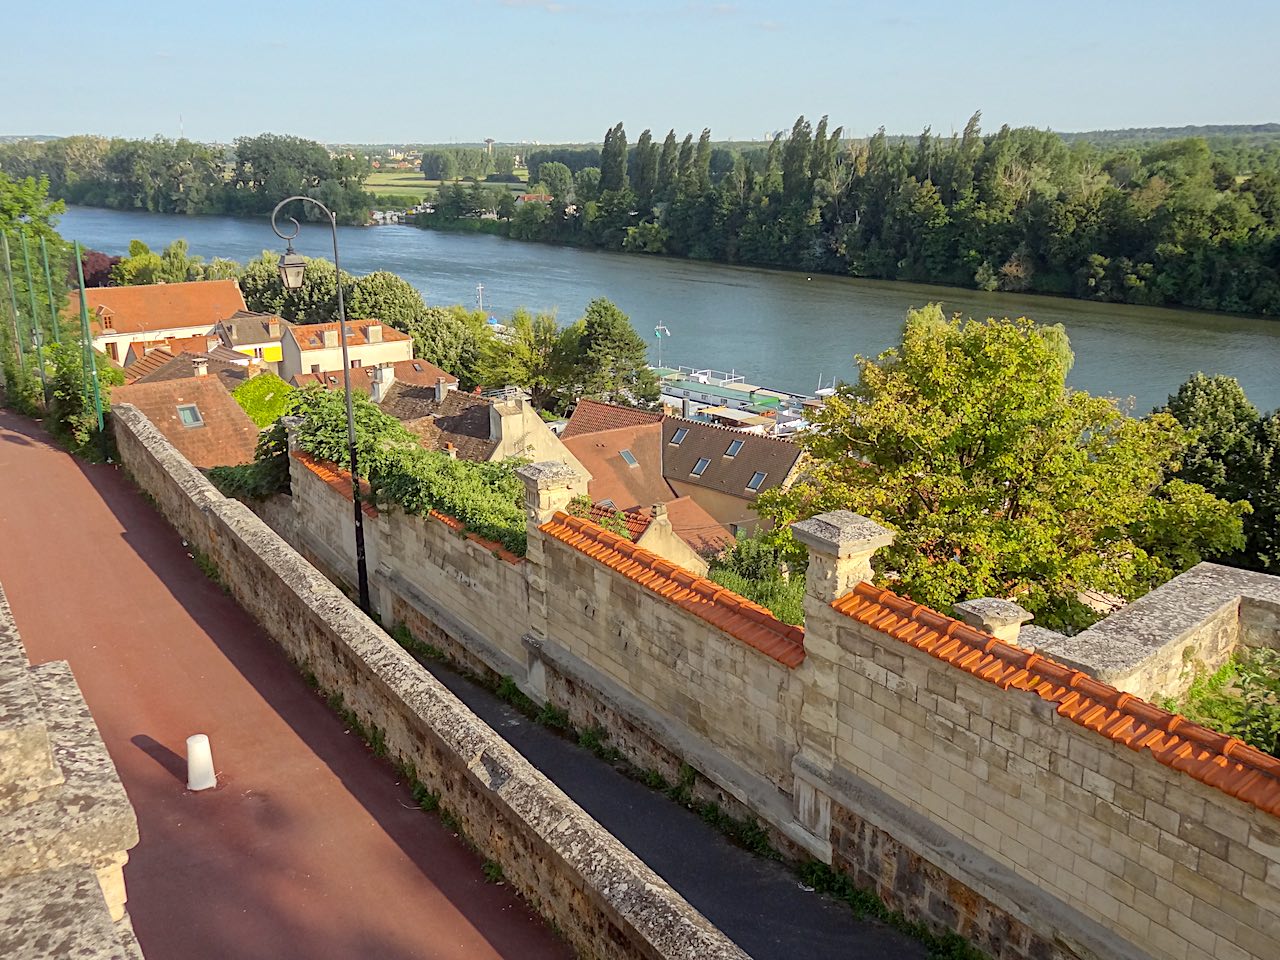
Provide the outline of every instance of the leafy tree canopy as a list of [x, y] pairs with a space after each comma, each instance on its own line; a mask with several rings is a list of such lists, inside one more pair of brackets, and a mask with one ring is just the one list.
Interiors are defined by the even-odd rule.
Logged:
[[580, 378], [580, 394], [614, 403], [641, 405], [656, 403], [659, 395], [658, 383], [648, 364], [646, 343], [635, 330], [626, 314], [606, 298], [598, 298], [589, 303], [584, 314], [576, 352]]
[[1084, 588], [1134, 597], [1201, 559], [1237, 549], [1243, 544], [1241, 520], [1249, 505], [1218, 500], [1193, 483], [1165, 480], [1187, 443], [1188, 433], [1166, 412], [1135, 420], [1108, 400], [1066, 387], [1070, 350], [1061, 328], [1040, 328], [1027, 319], [971, 321], [945, 317], [937, 305], [909, 312], [901, 345], [874, 359], [858, 358], [859, 382], [841, 386], [813, 418], [813, 429], [800, 440], [810, 459], [807, 473], [791, 490], [771, 490], [758, 499], [759, 511], [779, 523], [833, 509], [848, 509], [873, 518], [897, 531], [894, 545], [877, 556], [884, 580], [918, 601], [946, 609], [959, 600], [980, 596], [1012, 597], [1033, 611], [1045, 625], [1079, 625], [1086, 621], [1074, 598]]
[[252, 377], [236, 387], [232, 394], [236, 401], [259, 428], [266, 428], [273, 424], [292, 407], [293, 400], [292, 396], [296, 389], [277, 375], [268, 371]]

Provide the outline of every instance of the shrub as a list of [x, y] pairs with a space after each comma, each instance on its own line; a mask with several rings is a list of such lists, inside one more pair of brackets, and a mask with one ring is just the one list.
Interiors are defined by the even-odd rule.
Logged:
[[804, 619], [803, 600], [805, 588], [804, 574], [796, 569], [788, 573], [783, 570], [788, 547], [773, 532], [762, 532], [750, 537], [740, 537], [732, 548], [713, 561], [708, 576], [715, 582], [769, 609], [778, 619], [791, 624], [801, 625]]
[[247, 380], [232, 391], [232, 395], [250, 418], [260, 428], [265, 428], [270, 426], [290, 409], [292, 395], [296, 389], [274, 373], [264, 372]]

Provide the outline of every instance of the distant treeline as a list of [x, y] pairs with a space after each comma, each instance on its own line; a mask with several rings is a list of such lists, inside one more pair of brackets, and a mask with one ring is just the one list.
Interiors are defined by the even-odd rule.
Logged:
[[73, 204], [164, 213], [251, 215], [269, 213], [278, 201], [295, 193], [312, 196], [329, 206], [343, 223], [365, 223], [370, 207], [362, 185], [370, 167], [363, 156], [334, 154], [318, 143], [294, 137], [266, 134], [238, 139], [229, 151], [185, 140], [134, 140], [76, 136], [44, 142], [23, 141], [0, 145], [0, 170], [13, 179], [48, 177], [50, 196]]
[[[912, 141], [879, 133], [866, 140], [847, 140], [823, 118], [816, 126], [801, 116], [787, 136], [747, 148], [714, 147], [709, 130], [677, 140], [674, 130], [657, 142], [647, 130], [630, 146], [622, 123], [608, 130], [602, 148], [556, 147], [533, 150], [528, 157], [530, 191], [554, 194], [555, 201], [499, 211], [491, 230], [521, 239], [870, 277], [950, 284], [987, 290], [1030, 291], [1118, 302], [1280, 315], [1280, 150], [1248, 147], [1228, 139], [1219, 151], [1202, 137], [1103, 148], [1083, 141], [1069, 145], [1056, 133], [1024, 127], [983, 135], [977, 113], [959, 135], [937, 137], [927, 129]], [[426, 226], [494, 214], [480, 192], [449, 191], [435, 216], [420, 218]]]

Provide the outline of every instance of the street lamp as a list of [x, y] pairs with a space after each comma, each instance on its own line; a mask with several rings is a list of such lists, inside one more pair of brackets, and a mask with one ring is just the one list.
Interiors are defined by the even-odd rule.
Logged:
[[323, 203], [310, 197], [298, 195], [287, 198], [276, 205], [271, 216], [271, 227], [278, 237], [286, 240], [287, 248], [278, 269], [284, 286], [287, 290], [299, 290], [303, 281], [305, 260], [293, 250], [292, 241], [300, 233], [300, 224], [294, 217], [287, 218], [293, 225], [293, 232], [286, 234], [276, 224], [277, 215], [284, 206], [296, 200], [316, 205], [328, 218], [332, 233], [337, 291], [337, 297], [344, 380], [344, 386], [348, 436], [349, 465], [352, 481], [356, 559], [360, 608], [367, 614], [371, 612], [366, 560], [360, 485], [358, 471], [345, 309], [338, 252], [336, 217]]

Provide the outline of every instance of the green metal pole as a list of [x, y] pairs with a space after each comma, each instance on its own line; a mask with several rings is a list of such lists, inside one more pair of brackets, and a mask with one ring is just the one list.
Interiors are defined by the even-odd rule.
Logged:
[[40, 241], [51, 316], [52, 331], [55, 344], [60, 344], [60, 326], [57, 308], [54, 299], [46, 242], [42, 235]]
[[96, 367], [96, 359], [93, 355], [88, 309], [83, 275], [81, 250], [77, 240], [74, 244], [79, 293], [83, 344], [91, 373], [93, 402], [96, 410], [99, 434], [103, 436], [104, 422], [98, 374]]
[[20, 371], [25, 373], [25, 363], [18, 319], [18, 311], [16, 294], [13, 282], [10, 252], [6, 233], [0, 230], [0, 245], [3, 249], [5, 274], [9, 292], [12, 315], [15, 353], [17, 357]]
[[42, 398], [46, 404], [48, 400], [48, 388], [43, 361], [42, 341], [43, 339], [37, 312], [32, 275], [29, 260], [26, 232], [22, 231], [19, 235], [21, 242], [31, 315], [33, 343], [36, 353], [37, 365], [42, 387]]

